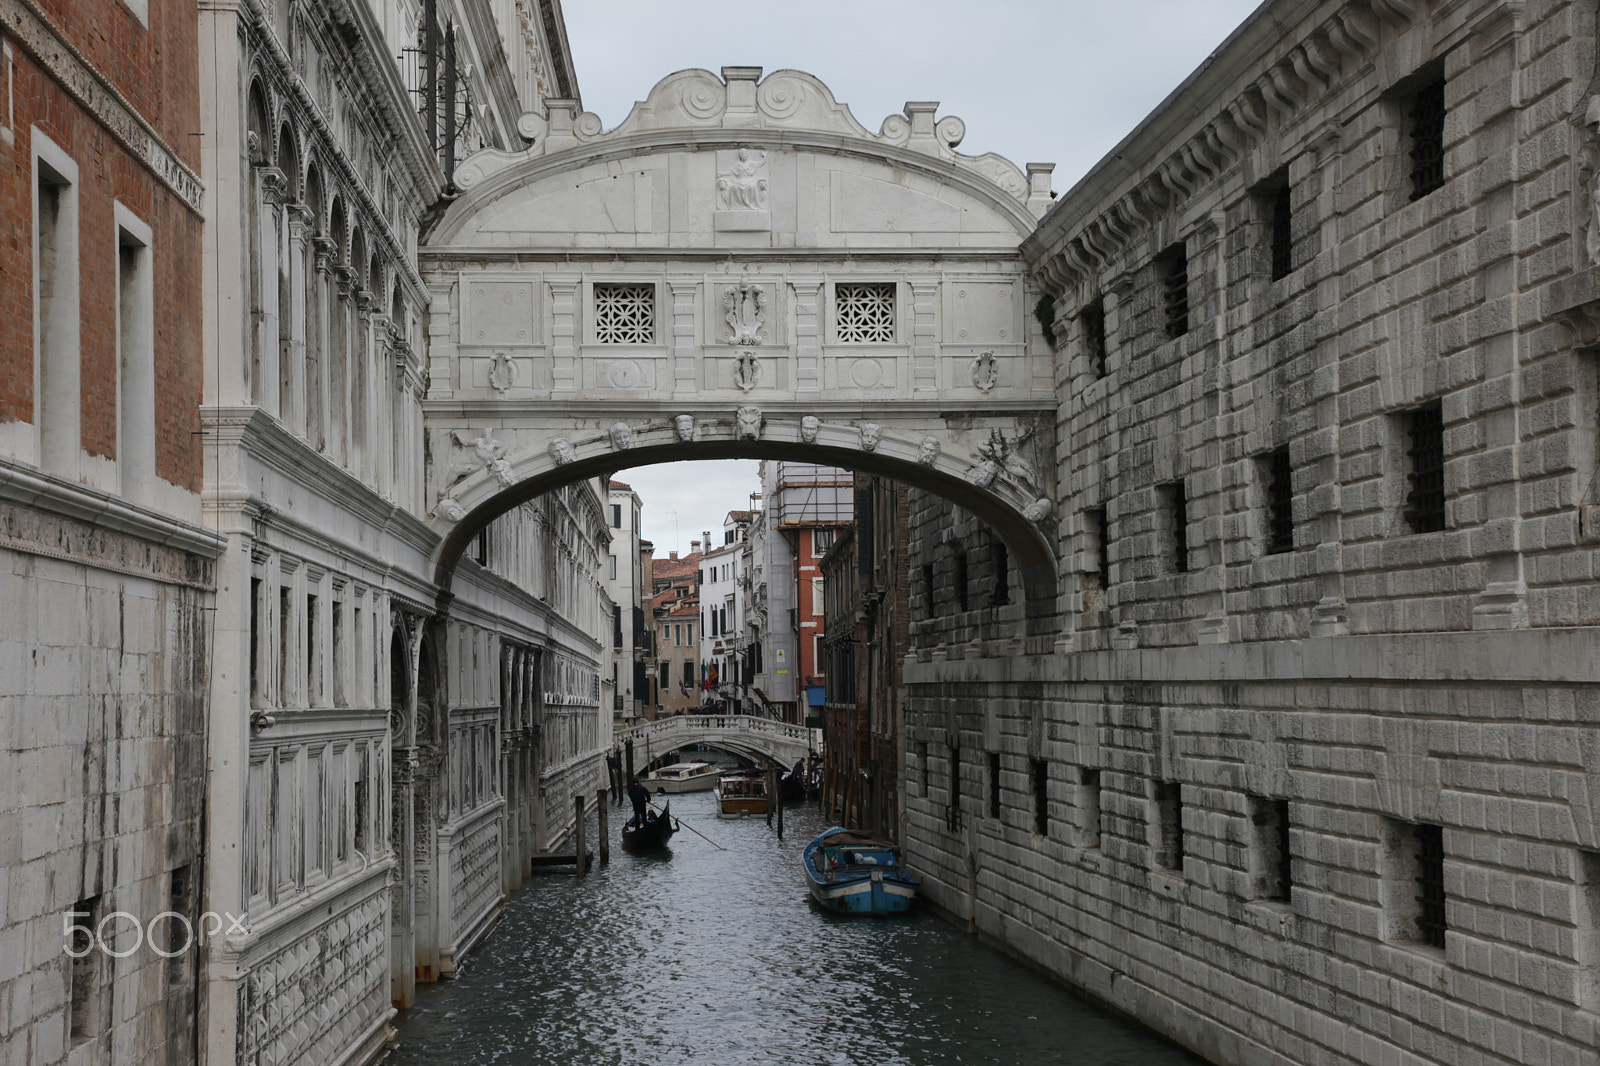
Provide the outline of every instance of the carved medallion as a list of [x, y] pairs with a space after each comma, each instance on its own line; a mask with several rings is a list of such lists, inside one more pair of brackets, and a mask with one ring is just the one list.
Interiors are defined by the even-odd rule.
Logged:
[[993, 352], [983, 352], [973, 360], [970, 369], [970, 375], [972, 383], [980, 392], [987, 393], [998, 384], [998, 366]]
[[488, 382], [495, 391], [503, 393], [509, 390], [516, 381], [517, 369], [513, 360], [504, 352], [495, 352], [491, 358], [491, 364], [488, 375]]
[[740, 353], [734, 367], [733, 374], [734, 384], [743, 391], [750, 391], [758, 384], [761, 373], [760, 362], [754, 353], [749, 351], [745, 351]]
[[725, 318], [730, 328], [728, 343], [735, 346], [756, 345], [764, 343], [766, 336], [767, 295], [761, 288], [748, 285], [730, 286], [724, 291], [723, 302], [726, 313]]

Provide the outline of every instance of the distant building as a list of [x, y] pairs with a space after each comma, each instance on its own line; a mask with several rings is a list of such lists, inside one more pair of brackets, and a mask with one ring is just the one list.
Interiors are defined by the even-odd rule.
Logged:
[[700, 648], [696, 635], [700, 620], [701, 540], [694, 540], [692, 553], [681, 558], [675, 550], [664, 560], [654, 560], [652, 570], [651, 623], [654, 635], [653, 705], [646, 717], [655, 717], [699, 708], [701, 691]]
[[640, 528], [641, 499], [627, 483], [611, 480], [608, 486], [607, 520], [612, 537], [603, 578], [611, 603], [612, 616], [610, 661], [604, 677], [605, 704], [611, 708], [620, 724], [642, 716], [642, 698], [636, 686], [636, 669], [642, 638], [647, 635], [641, 598], [645, 590], [644, 571], [641, 567]]
[[702, 619], [701, 658], [704, 666], [705, 688], [709, 701], [732, 713], [743, 713], [746, 696], [740, 684], [745, 638], [744, 618], [747, 596], [745, 567], [747, 563], [748, 534], [752, 513], [747, 510], [729, 511], [723, 523], [723, 544], [714, 548], [709, 547], [711, 535], [705, 534], [708, 546], [701, 563], [702, 579], [700, 598]]

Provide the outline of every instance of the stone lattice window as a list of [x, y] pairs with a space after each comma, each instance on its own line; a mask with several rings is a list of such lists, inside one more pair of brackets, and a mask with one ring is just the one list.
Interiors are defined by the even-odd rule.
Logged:
[[892, 283], [841, 283], [836, 286], [836, 330], [839, 343], [891, 343], [895, 340], [896, 286]]
[[655, 286], [648, 284], [595, 284], [594, 289], [595, 341], [602, 344], [650, 344], [655, 342]]

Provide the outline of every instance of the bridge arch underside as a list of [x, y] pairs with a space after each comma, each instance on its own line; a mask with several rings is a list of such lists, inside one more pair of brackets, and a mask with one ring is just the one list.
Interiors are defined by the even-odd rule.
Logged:
[[668, 754], [694, 748], [701, 745], [746, 759], [758, 765], [774, 764], [780, 769], [786, 769], [815, 750], [802, 740], [754, 733], [712, 729], [697, 733], [691, 728], [676, 736], [648, 738], [648, 750], [635, 750], [640, 767], [647, 766]]
[[1056, 613], [1060, 573], [1052, 542], [1055, 516], [1023, 486], [998, 473], [986, 485], [972, 481], [972, 470], [981, 469], [984, 460], [941, 446], [930, 462], [923, 442], [934, 434], [920, 431], [930, 426], [909, 426], [892, 437], [886, 427], [873, 450], [861, 449], [859, 425], [821, 425], [814, 443], [802, 440], [798, 415], [791, 425], [763, 426], [760, 431], [773, 437], [784, 433], [791, 439], [743, 439], [736, 412], [718, 418], [696, 418], [694, 432], [705, 438], [684, 442], [670, 417], [663, 424], [632, 429], [634, 443], [624, 451], [615, 451], [610, 433], [603, 431], [586, 440], [561, 437], [561, 448], [572, 448], [574, 457], [564, 463], [553, 458], [551, 446], [522, 449], [524, 457], [507, 456], [510, 469], [497, 477], [485, 472], [466, 477], [450, 488], [448, 497], [465, 513], [453, 524], [436, 512], [434, 524], [443, 534], [436, 557], [436, 582], [447, 593], [457, 564], [478, 533], [502, 514], [544, 493], [590, 478], [610, 477], [627, 468], [680, 461], [731, 459], [774, 459], [815, 463], [881, 475], [946, 498], [988, 524], [1006, 545], [1019, 577], [1027, 608], [1029, 635], [1046, 632]]

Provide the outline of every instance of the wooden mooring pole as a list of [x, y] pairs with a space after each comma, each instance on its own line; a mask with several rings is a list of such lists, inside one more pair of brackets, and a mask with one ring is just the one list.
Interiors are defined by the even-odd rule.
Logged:
[[599, 860], [602, 865], [608, 864], [610, 851], [609, 840], [609, 824], [606, 789], [600, 789], [597, 796], [599, 842]]
[[585, 876], [587, 870], [585, 800], [581, 793], [575, 797], [575, 818], [574, 835], [577, 876], [581, 877]]
[[773, 771], [774, 786], [769, 798], [769, 810], [776, 806], [777, 818], [777, 835], [779, 840], [783, 840], [784, 832], [784, 805], [780, 792], [781, 786], [779, 782], [777, 772]]
[[770, 765], [765, 771], [765, 783], [768, 800], [768, 807], [766, 813], [766, 823], [770, 828], [773, 823], [773, 806], [777, 799], [776, 792], [776, 774]]

